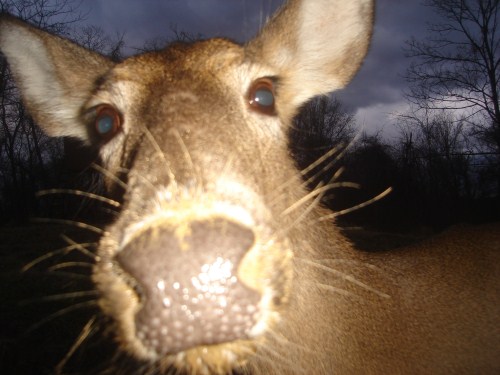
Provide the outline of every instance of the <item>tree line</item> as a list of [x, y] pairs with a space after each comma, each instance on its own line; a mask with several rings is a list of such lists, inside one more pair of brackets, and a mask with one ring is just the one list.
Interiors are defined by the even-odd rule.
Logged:
[[[366, 209], [339, 217], [346, 225], [360, 223], [390, 227], [413, 227], [417, 224], [438, 227], [464, 221], [498, 220], [500, 215], [500, 57], [499, 0], [422, 0], [423, 5], [432, 9], [439, 17], [437, 23], [428, 25], [429, 36], [421, 40], [411, 39], [405, 44], [405, 52], [411, 63], [405, 76], [408, 86], [405, 95], [409, 110], [395, 115], [394, 125], [398, 128], [398, 137], [390, 142], [378, 135], [361, 134], [360, 139], [348, 148], [339, 164], [346, 170], [343, 179], [357, 182], [362, 189], [346, 189], [340, 184], [323, 198], [326, 204], [342, 213], [346, 207], [357, 205], [374, 197], [387, 186], [393, 186], [393, 193], [387, 198]], [[318, 122], [307, 113], [328, 99], [318, 99], [298, 117], [297, 129], [292, 132], [292, 142], [296, 147], [300, 167], [304, 168], [316, 158], [315, 152], [333, 147], [337, 144], [351, 145], [354, 131], [345, 131], [345, 122], [341, 119], [321, 130], [316, 129]], [[315, 170], [316, 178], [312, 180], [312, 187], [328, 183], [335, 174]], [[332, 119], [330, 112], [339, 106], [335, 104], [325, 111], [325, 116], [315, 114], [319, 118]], [[313, 153], [301, 154], [303, 148], [311, 148]], [[341, 131], [341, 136], [336, 138], [334, 129]], [[312, 145], [319, 137], [324, 140]]]
[[[352, 115], [342, 110], [342, 105], [334, 99], [325, 97], [316, 99], [296, 118], [295, 126], [291, 132], [291, 144], [299, 169], [308, 171], [305, 176], [311, 190], [329, 184], [333, 187], [324, 193], [323, 203], [339, 213], [338, 221], [344, 225], [363, 225], [381, 229], [406, 229], [424, 226], [438, 229], [454, 223], [496, 220], [500, 218], [500, 203], [498, 193], [498, 152], [482, 151], [476, 140], [470, 135], [471, 130], [462, 120], [454, 117], [452, 112], [440, 110], [427, 111], [423, 113], [401, 114], [397, 117], [398, 135], [395, 140], [388, 140], [380, 134], [368, 134], [357, 130]], [[352, 207], [363, 204], [385, 191], [389, 186], [393, 189], [389, 195], [367, 207], [350, 212]], [[317, 126], [317, 122], [308, 122], [312, 111], [321, 111], [325, 109], [327, 114], [316, 113], [312, 116], [332, 120], [325, 128]], [[307, 168], [318, 160], [321, 160], [313, 169]], [[341, 111], [334, 115], [328, 111]]]
[[[380, 134], [369, 135], [358, 131], [353, 115], [334, 97], [315, 98], [298, 115], [290, 132], [290, 149], [310, 188], [330, 187], [321, 191], [321, 201], [339, 213], [338, 221], [345, 225], [371, 225], [377, 227], [412, 227], [416, 225], [443, 226], [454, 222], [498, 219], [500, 208], [500, 119], [499, 98], [500, 40], [497, 29], [498, 0], [424, 0], [442, 17], [442, 23], [430, 26], [430, 39], [407, 41], [406, 52], [412, 63], [407, 73], [408, 88], [406, 95], [410, 110], [396, 115], [394, 122], [398, 129], [398, 138], [389, 141]], [[4, 58], [0, 62], [0, 222], [22, 221], [32, 217], [68, 217], [77, 212], [85, 216], [105, 209], [104, 204], [75, 194], [49, 194], [37, 197], [41, 191], [58, 188], [102, 193], [99, 169], [91, 166], [97, 161], [95, 152], [69, 140], [49, 138], [38, 128], [24, 108]], [[123, 36], [110, 38], [98, 26], [81, 26], [84, 18], [75, 0], [0, 0], [0, 10], [10, 12], [42, 28], [72, 39], [86, 47], [107, 55], [118, 62], [123, 56]], [[349, 209], [372, 199], [390, 186], [394, 190], [389, 196], [365, 208], [346, 213]], [[159, 38], [146, 42], [140, 51], [158, 49], [169, 41]], [[179, 39], [191, 41], [190, 34], [174, 30]]]

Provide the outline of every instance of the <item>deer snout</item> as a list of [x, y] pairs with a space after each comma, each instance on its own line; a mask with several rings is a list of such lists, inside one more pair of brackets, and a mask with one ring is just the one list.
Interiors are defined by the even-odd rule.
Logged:
[[133, 237], [115, 256], [117, 263], [125, 273], [124, 277], [129, 285], [136, 291], [139, 301], [135, 315], [135, 336], [147, 350], [158, 355], [172, 354], [202, 345], [212, 345], [248, 338], [259, 317], [259, 303], [261, 296], [259, 292], [246, 285], [238, 273], [243, 259], [254, 245], [256, 237], [252, 229], [234, 220], [221, 217], [211, 217], [194, 220], [181, 225], [168, 222], [150, 226]]

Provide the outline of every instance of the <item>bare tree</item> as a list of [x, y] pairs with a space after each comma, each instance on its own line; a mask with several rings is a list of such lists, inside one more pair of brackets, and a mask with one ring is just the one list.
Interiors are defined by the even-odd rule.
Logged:
[[398, 117], [398, 123], [400, 130], [400, 137], [395, 146], [395, 154], [399, 164], [398, 187], [405, 198], [401, 200], [407, 207], [407, 211], [415, 213], [424, 222], [440, 221], [449, 223], [458, 218], [465, 204], [479, 198], [485, 186], [480, 185], [476, 177], [479, 168], [473, 166], [478, 157], [472, 150], [472, 144], [466, 130], [464, 119], [456, 116], [451, 111], [425, 109], [427, 110], [411, 111]]
[[300, 154], [302, 152], [307, 152], [307, 159], [302, 163], [304, 168], [309, 163], [320, 157], [331, 148], [338, 145], [346, 145], [351, 142], [355, 134], [355, 124], [354, 115], [346, 110], [339, 100], [330, 98], [325, 96], [314, 99], [306, 105], [295, 119], [293, 128], [291, 132], [291, 136], [293, 148]]
[[78, 29], [73, 33], [72, 38], [74, 41], [86, 48], [106, 55], [115, 61], [119, 61], [123, 59], [123, 54], [122, 50], [124, 46], [124, 35], [117, 34], [114, 39], [108, 36], [101, 27], [91, 25], [87, 25]]
[[335, 172], [334, 164], [340, 151], [352, 141], [356, 133], [354, 115], [346, 110], [340, 101], [326, 96], [314, 99], [304, 106], [293, 122], [293, 126], [290, 130], [290, 147], [300, 169], [307, 168], [321, 158], [324, 161], [308, 172], [305, 178], [310, 179], [310, 186], [315, 186], [322, 181], [326, 182], [330, 180]]
[[[25, 110], [4, 59], [0, 57], [0, 213], [11, 219], [15, 216], [20, 220], [35, 211], [39, 201], [35, 199], [35, 192], [41, 188], [60, 184], [62, 175], [69, 167], [63, 161], [71, 152], [76, 155], [73, 159], [81, 160], [83, 153], [75, 149], [74, 143], [68, 146], [68, 142], [47, 137], [36, 125]], [[83, 15], [77, 10], [82, 0], [0, 0], [0, 11], [8, 12], [50, 32], [69, 37], [89, 48], [108, 55], [117, 60], [121, 59], [122, 38], [113, 40], [105, 35], [102, 29], [90, 26], [79, 27], [78, 22], [83, 20]]]
[[431, 34], [427, 39], [420, 41], [413, 39], [407, 43], [407, 55], [415, 60], [406, 74], [411, 87], [407, 95], [410, 101], [422, 108], [435, 109], [459, 110], [465, 115], [464, 120], [471, 125], [472, 131], [483, 150], [497, 155], [494, 161], [498, 171], [498, 192], [500, 192], [500, 60], [499, 0], [425, 0], [424, 4], [434, 9], [441, 18], [442, 23], [430, 25], [429, 30]]
[[84, 19], [84, 15], [78, 10], [82, 0], [0, 0], [0, 11], [10, 13], [24, 20], [29, 22], [38, 27], [60, 35], [70, 35], [70, 26]]
[[159, 36], [146, 40], [143, 46], [134, 48], [137, 52], [141, 53], [145, 52], [158, 51], [162, 50], [170, 44], [174, 42], [181, 42], [190, 43], [194, 42], [203, 38], [202, 34], [195, 34], [184, 31], [179, 30], [177, 24], [170, 24], [170, 31], [173, 36], [167, 37], [163, 36]]

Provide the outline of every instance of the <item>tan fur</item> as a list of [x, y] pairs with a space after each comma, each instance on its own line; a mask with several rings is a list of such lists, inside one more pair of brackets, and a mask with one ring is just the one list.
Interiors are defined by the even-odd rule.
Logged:
[[[71, 136], [93, 144], [91, 129], [97, 106], [110, 103], [123, 117], [122, 131], [100, 148], [105, 169], [118, 176], [126, 172], [127, 187], [120, 214], [107, 228], [99, 246], [93, 279], [101, 295], [99, 302], [102, 312], [113, 320], [111, 328], [123, 353], [149, 365], [148, 373], [184, 370], [192, 374], [229, 373], [234, 370], [255, 374], [496, 374], [500, 372], [500, 309], [500, 225], [457, 229], [418, 246], [386, 253], [369, 254], [356, 251], [331, 222], [322, 219], [329, 213], [318, 205], [316, 195], [294, 207], [307, 193], [287, 149], [287, 132], [290, 119], [307, 99], [345, 86], [358, 69], [368, 47], [372, 26], [373, 2], [366, 0], [290, 0], [254, 40], [242, 47], [223, 39], [174, 45], [163, 51], [132, 57], [116, 65], [102, 57], [4, 15], [0, 23], [0, 47], [8, 59], [31, 114], [49, 134]], [[256, 240], [232, 271], [240, 282], [261, 296], [258, 321], [250, 332], [235, 341], [194, 347], [161, 355], [137, 336], [135, 315], [144, 307], [145, 297], [134, 290], [115, 259], [134, 241], [160, 242], [165, 232], [172, 230], [182, 253], [191, 250], [187, 244], [194, 221], [222, 219], [250, 228]], [[250, 110], [247, 97], [249, 88], [261, 77], [276, 77], [276, 116]]]

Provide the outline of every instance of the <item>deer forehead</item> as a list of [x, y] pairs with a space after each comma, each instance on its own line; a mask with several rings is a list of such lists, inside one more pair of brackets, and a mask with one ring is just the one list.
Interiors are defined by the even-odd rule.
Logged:
[[91, 105], [100, 100], [108, 100], [112, 97], [121, 95], [137, 99], [149, 95], [176, 97], [175, 95], [184, 96], [188, 93], [204, 96], [206, 100], [223, 96], [227, 93], [232, 94], [246, 90], [253, 80], [260, 77], [278, 75], [271, 68], [264, 66], [246, 56], [244, 47], [222, 39], [213, 39], [188, 45], [176, 44], [164, 50], [132, 57], [117, 65], [108, 75], [90, 104]]
[[[279, 117], [261, 115], [250, 111], [248, 107], [247, 92], [253, 81], [258, 78], [277, 75], [273, 69], [247, 57], [243, 47], [222, 39], [215, 39], [188, 45], [175, 45], [162, 51], [149, 53], [127, 59], [108, 73], [97, 91], [85, 106], [88, 110], [104, 103], [112, 104], [124, 117], [124, 133], [143, 131], [145, 126], [151, 128], [167, 129], [166, 124], [173, 126], [199, 126], [203, 123], [217, 123], [235, 126], [252, 128], [259, 139], [270, 139], [275, 141], [283, 137], [282, 122]], [[124, 137], [118, 137], [102, 148], [102, 153], [107, 154], [113, 143], [119, 143]]]

